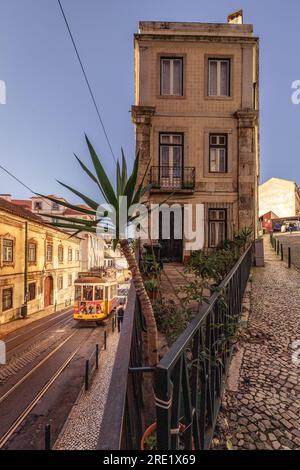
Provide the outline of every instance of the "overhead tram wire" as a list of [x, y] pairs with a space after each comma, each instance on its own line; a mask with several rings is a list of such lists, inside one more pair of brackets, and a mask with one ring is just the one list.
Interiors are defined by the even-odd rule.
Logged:
[[[0, 164], [0, 169], [1, 169], [11, 177], [24, 187], [30, 192], [36, 196], [37, 194], [35, 191], [23, 182], [16, 176], [4, 167], [1, 165]], [[43, 197], [41, 196], [44, 201], [50, 206], [51, 205], [49, 201]]]
[[73, 36], [61, 2], [61, 0], [57, 0], [64, 20], [69, 34], [75, 51], [84, 77], [90, 94], [99, 119], [102, 130], [104, 134], [109, 147], [111, 153], [116, 164], [117, 164], [116, 158], [113, 151], [108, 135], [106, 130], [98, 107], [89, 81], [86, 73], [77, 47]]

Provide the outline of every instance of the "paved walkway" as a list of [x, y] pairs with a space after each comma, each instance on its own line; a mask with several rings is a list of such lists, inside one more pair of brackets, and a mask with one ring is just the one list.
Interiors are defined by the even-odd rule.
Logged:
[[251, 295], [251, 310], [248, 326], [242, 334], [238, 355], [242, 352], [242, 363], [236, 391], [226, 390], [218, 426], [221, 436], [235, 449], [260, 449], [300, 449], [300, 272], [294, 269], [287, 269], [287, 262], [280, 262], [280, 258], [271, 248], [269, 238], [265, 237], [265, 268], [254, 268]]

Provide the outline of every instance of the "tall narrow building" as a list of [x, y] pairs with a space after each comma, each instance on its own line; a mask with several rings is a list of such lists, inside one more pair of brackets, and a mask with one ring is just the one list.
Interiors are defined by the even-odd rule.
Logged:
[[[163, 237], [162, 216], [159, 217], [158, 237], [163, 247], [162, 254], [164, 259], [180, 261], [189, 256], [192, 249], [216, 247], [223, 238], [231, 238], [240, 228], [251, 227], [256, 234], [258, 208], [257, 197], [259, 170], [259, 127], [258, 118], [259, 96], [259, 40], [253, 35], [253, 25], [243, 24], [242, 11], [228, 16], [228, 22], [223, 24], [172, 22], [139, 22], [139, 32], [134, 36], [135, 70], [135, 104], [132, 108], [132, 117], [136, 130], [136, 147], [140, 156], [140, 175], [144, 172], [150, 160], [148, 179], [152, 184], [150, 202], [159, 203], [171, 194], [170, 200], [182, 206], [189, 204], [199, 208], [197, 220], [195, 209], [193, 213], [193, 229], [198, 233], [198, 241], [192, 245], [188, 242], [185, 231], [182, 240], [175, 235], [177, 222], [170, 211], [170, 237]], [[182, 214], [184, 224], [187, 214], [184, 208]]]

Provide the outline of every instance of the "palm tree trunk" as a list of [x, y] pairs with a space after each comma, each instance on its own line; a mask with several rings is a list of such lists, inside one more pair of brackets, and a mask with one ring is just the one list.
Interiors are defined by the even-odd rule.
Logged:
[[129, 270], [131, 271], [133, 281], [137, 296], [140, 302], [141, 309], [145, 319], [147, 328], [148, 344], [148, 349], [149, 365], [152, 367], [157, 365], [158, 361], [158, 342], [157, 327], [153, 309], [151, 302], [144, 286], [144, 283], [142, 278], [137, 260], [134, 253], [127, 240], [121, 240], [120, 243], [121, 249], [128, 263]]

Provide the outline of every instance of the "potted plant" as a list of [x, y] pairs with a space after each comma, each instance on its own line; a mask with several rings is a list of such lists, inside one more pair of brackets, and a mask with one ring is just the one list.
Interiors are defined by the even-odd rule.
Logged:
[[[140, 443], [141, 450], [157, 450], [157, 438], [156, 433], [157, 425], [156, 421], [146, 428], [146, 429], [141, 439], [141, 445]], [[179, 422], [179, 440], [180, 440], [186, 428], [184, 424]], [[192, 449], [194, 450], [195, 449], [194, 444], [194, 440], [193, 438], [192, 445]]]
[[159, 288], [157, 279], [153, 278], [149, 278], [151, 279], [146, 279], [144, 282], [145, 288], [151, 301], [155, 301], [157, 297], [158, 289]]

